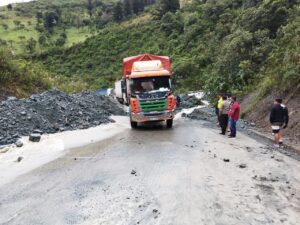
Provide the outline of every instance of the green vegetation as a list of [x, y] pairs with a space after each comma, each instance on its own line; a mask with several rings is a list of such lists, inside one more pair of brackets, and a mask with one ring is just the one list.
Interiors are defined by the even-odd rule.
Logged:
[[147, 52], [153, 54], [170, 56], [172, 60], [173, 72], [177, 79], [177, 88], [182, 91], [203, 89], [213, 94], [228, 92], [241, 95], [256, 89], [261, 91], [256, 100], [258, 102], [273, 86], [285, 90], [291, 89], [300, 83], [300, 4], [298, 0], [227, 0], [209, 1], [201, 0], [181, 1], [181, 9], [178, 0], [159, 0], [153, 6], [154, 0], [124, 0], [120, 1], [80, 0], [56, 0], [49, 3], [45, 0], [41, 0], [35, 3], [21, 4], [17, 7], [2, 9], [0, 26], [1, 42], [7, 42], [6, 47], [11, 48], [18, 43], [19, 52], [25, 52], [28, 60], [32, 59], [40, 67], [47, 71], [53, 86], [62, 83], [61, 87], [68, 91], [83, 89], [94, 89], [102, 87], [111, 87], [114, 81], [120, 78], [122, 58]]
[[[129, 19], [133, 14], [134, 2], [138, 4], [136, 15], [143, 11], [145, 5], [152, 4], [152, 0], [147, 1], [141, 0], [127, 0], [127, 11], [123, 11], [123, 2], [114, 3], [114, 0], [66, 0], [68, 1], [60, 0], [51, 1], [45, 0], [41, 0], [20, 4], [11, 4], [5, 7], [0, 7], [0, 46], [9, 47], [18, 54], [29, 54], [45, 52], [54, 48], [69, 47], [77, 43], [82, 42], [87, 38], [94, 35], [105, 26], [114, 20], [118, 22], [124, 19]], [[37, 42], [33, 45], [33, 40]], [[32, 47], [27, 48], [28, 45]]]
[[69, 78], [56, 75], [46, 71], [43, 66], [37, 63], [33, 64], [30, 60], [21, 59], [13, 54], [10, 50], [4, 48], [0, 48], [0, 94], [5, 94], [14, 95], [18, 97], [26, 97], [34, 93], [45, 90], [55, 87], [60, 89], [68, 93], [76, 92], [89, 89], [89, 85], [85, 77], [77, 77]]
[[31, 93], [37, 92], [40, 90], [44, 90], [50, 88], [51, 84], [51, 80], [50, 80], [48, 75], [42, 68], [37, 66], [33, 67], [30, 63], [24, 60], [19, 60], [13, 57], [12, 53], [4, 49], [0, 49], [0, 81], [1, 85], [0, 88], [0, 92], [14, 94], [19, 97], [24, 97]]
[[[67, 25], [67, 18], [71, 21], [70, 17], [75, 21], [74, 14], [78, 15], [81, 18], [85, 17], [83, 8], [85, 1], [79, 0], [68, 1], [68, 4], [62, 5], [63, 1], [56, 0], [50, 3], [44, 0], [39, 1], [37, 1], [21, 4], [15, 4], [0, 8], [0, 46], [8, 47], [18, 54], [40, 52], [56, 46], [62, 47], [64, 44], [66, 48], [71, 45], [85, 40], [89, 36], [91, 36], [91, 32], [86, 25], [77, 25], [69, 23]], [[59, 35], [63, 33], [67, 35], [63, 43]], [[74, 28], [78, 30], [79, 36], [74, 32]], [[28, 44], [32, 46], [32, 48], [27, 49]], [[37, 43], [33, 46], [33, 40]], [[73, 12], [69, 9], [74, 7]], [[71, 16], [70, 10], [73, 14]]]
[[175, 4], [170, 4], [171, 0], [160, 0], [156, 6], [148, 9], [152, 14], [144, 13], [140, 16], [120, 24], [113, 24], [101, 30], [97, 36], [88, 39], [83, 43], [66, 50], [51, 54], [43, 55], [43, 61], [48, 69], [64, 76], [84, 76], [89, 77], [91, 88], [111, 86], [114, 81], [119, 78], [122, 58], [146, 52], [154, 54], [172, 56], [174, 73], [177, 77], [178, 85], [181, 90], [192, 90], [205, 89], [211, 93], [230, 92], [237, 94], [241, 94], [249, 91], [260, 85], [265, 92], [274, 84], [283, 89], [287, 89], [300, 82], [299, 57], [299, 26], [300, 10], [298, 1], [278, 0], [274, 1], [264, 0], [259, 1], [253, 0], [242, 1], [238, 0], [202, 1], [194, 1], [179, 10], [173, 8]]

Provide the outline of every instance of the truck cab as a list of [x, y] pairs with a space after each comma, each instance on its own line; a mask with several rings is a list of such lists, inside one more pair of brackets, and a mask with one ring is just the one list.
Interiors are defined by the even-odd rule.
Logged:
[[169, 58], [164, 56], [157, 56], [146, 54], [123, 59], [123, 76], [121, 81], [116, 82], [116, 87], [115, 87], [117, 99], [124, 104], [127, 104], [130, 108], [130, 122], [132, 128], [137, 128], [138, 123], [152, 121], [166, 121], [167, 127], [171, 128], [173, 124], [174, 113], [176, 102], [173, 91], [171, 76], [172, 76]]

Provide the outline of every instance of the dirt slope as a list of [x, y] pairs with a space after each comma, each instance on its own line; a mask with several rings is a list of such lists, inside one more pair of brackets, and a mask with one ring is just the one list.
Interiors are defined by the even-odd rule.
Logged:
[[[300, 148], [300, 122], [299, 124], [300, 118], [300, 84], [292, 93], [284, 92], [279, 92], [273, 91], [266, 95], [262, 100], [258, 102], [252, 110], [248, 113], [246, 115], [245, 119], [252, 122], [256, 124], [257, 128], [264, 132], [269, 133], [271, 132], [270, 124], [269, 119], [269, 114], [273, 103], [275, 98], [279, 96], [284, 99], [284, 104], [288, 106], [290, 119], [288, 128], [282, 131], [282, 133], [286, 142]], [[252, 93], [247, 96], [241, 101], [241, 109], [246, 108], [248, 104], [252, 103], [258, 94], [257, 91]]]

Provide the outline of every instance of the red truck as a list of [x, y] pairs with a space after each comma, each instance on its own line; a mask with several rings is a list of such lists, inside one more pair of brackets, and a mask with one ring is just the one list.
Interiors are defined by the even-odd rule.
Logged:
[[173, 124], [174, 112], [176, 104], [176, 100], [173, 94], [171, 75], [172, 76], [170, 61], [168, 56], [159, 56], [148, 54], [143, 54], [126, 58], [123, 59], [122, 74], [122, 80], [115, 82], [115, 90], [117, 99], [122, 103], [128, 105], [130, 108], [130, 122], [132, 128], [137, 128], [138, 123], [150, 121], [166, 121], [167, 127], [171, 128]]

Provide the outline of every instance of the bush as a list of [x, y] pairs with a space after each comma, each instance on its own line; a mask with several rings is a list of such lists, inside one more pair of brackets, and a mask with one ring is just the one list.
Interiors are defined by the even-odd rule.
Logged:
[[5, 49], [1, 48], [0, 51], [0, 84], [1, 82], [0, 92], [13, 92], [19, 97], [23, 97], [31, 93], [37, 92], [39, 90], [44, 90], [50, 88], [51, 84], [49, 76], [47, 72], [46, 72], [40, 67], [33, 65], [33, 64], [23, 60], [15, 60], [11, 52]]

